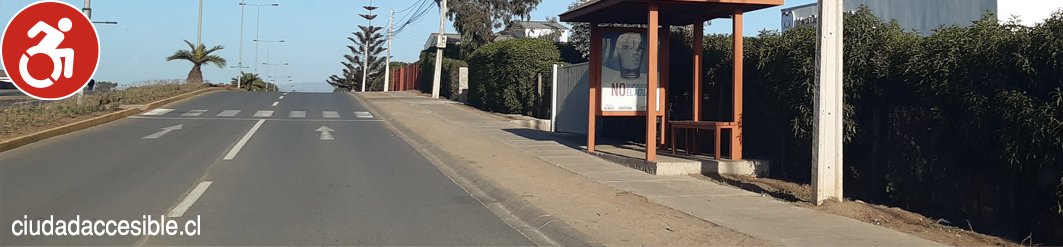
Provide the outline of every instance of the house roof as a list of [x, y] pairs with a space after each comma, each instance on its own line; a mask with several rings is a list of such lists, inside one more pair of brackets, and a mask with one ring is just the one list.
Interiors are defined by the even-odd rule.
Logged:
[[544, 21], [521, 21], [520, 24], [524, 29], [560, 29], [567, 30], [570, 29], [561, 24], [556, 22]]
[[[462, 40], [461, 34], [451, 33], [445, 33], [446, 41], [448, 45], [456, 44], [460, 44]], [[437, 40], [438, 33], [431, 33], [428, 38], [424, 46], [425, 51], [430, 48], [435, 48]]]
[[737, 11], [746, 12], [783, 5], [785, 0], [591, 0], [591, 1], [559, 15], [561, 21], [568, 22], [587, 22], [637, 24], [646, 24], [648, 19], [648, 3], [658, 3], [659, 16], [661, 24], [684, 25], [719, 18], [728, 18]]

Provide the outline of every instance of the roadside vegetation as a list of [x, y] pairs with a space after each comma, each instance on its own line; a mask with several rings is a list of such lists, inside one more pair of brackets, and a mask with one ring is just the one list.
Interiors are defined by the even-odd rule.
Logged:
[[152, 80], [137, 83], [126, 88], [114, 90], [94, 95], [85, 95], [81, 105], [77, 104], [77, 96], [73, 96], [64, 100], [23, 104], [10, 106], [0, 109], [0, 127], [0, 137], [7, 139], [66, 124], [79, 120], [112, 112], [117, 111], [120, 105], [141, 104], [167, 98], [205, 88], [205, 84], [187, 84], [182, 80]]
[[178, 50], [172, 55], [166, 58], [166, 61], [183, 60], [191, 62], [193, 66], [186, 79], [186, 83], [191, 84], [203, 84], [202, 65], [213, 64], [223, 69], [226, 64], [226, 59], [216, 55], [211, 55], [211, 53], [224, 49], [224, 46], [218, 45], [208, 49], [204, 44], [195, 45], [187, 40], [183, 41], [191, 48], [188, 50]]

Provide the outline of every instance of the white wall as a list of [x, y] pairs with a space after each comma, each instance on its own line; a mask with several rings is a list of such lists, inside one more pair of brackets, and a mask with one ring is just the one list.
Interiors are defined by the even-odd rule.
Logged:
[[1052, 13], [1063, 8], [1063, 0], [997, 0], [998, 17], [1001, 22], [1011, 20], [1013, 16], [1018, 16], [1021, 25], [1032, 26], [1037, 23], [1041, 23], [1044, 20], [1050, 17]]

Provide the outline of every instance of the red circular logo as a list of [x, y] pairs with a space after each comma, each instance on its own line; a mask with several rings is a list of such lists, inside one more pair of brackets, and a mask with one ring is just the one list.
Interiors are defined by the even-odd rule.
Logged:
[[66, 98], [78, 92], [93, 78], [99, 59], [99, 40], [93, 24], [78, 8], [67, 3], [51, 1], [41, 1], [30, 5], [19, 11], [9, 22], [0, 39], [0, 55], [7, 74], [18, 89], [30, 96], [44, 100], [56, 100]]

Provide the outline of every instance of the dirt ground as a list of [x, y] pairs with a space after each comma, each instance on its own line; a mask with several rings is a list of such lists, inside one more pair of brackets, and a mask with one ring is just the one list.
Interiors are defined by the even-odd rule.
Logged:
[[99, 116], [105, 115], [114, 112], [112, 111], [101, 111], [99, 112], [93, 112], [89, 114], [79, 115], [75, 117], [66, 117], [53, 119], [47, 122], [43, 122], [34, 126], [22, 126], [10, 132], [4, 133], [0, 133], [0, 141], [10, 139], [53, 128]]
[[463, 160], [487, 177], [513, 192], [524, 196], [525, 200], [558, 218], [603, 244], [611, 246], [767, 246], [773, 244], [652, 202], [642, 197], [607, 186], [546, 162], [536, 157], [509, 146], [494, 138], [445, 120], [436, 115], [428, 113], [422, 108], [396, 100], [388, 100], [378, 95], [366, 94], [367, 98], [379, 109], [390, 113], [394, 122], [401, 124], [439, 147]]
[[788, 201], [797, 206], [834, 214], [873, 224], [903, 232], [926, 239], [944, 244], [955, 246], [1019, 246], [1023, 244], [997, 237], [978, 233], [964, 228], [940, 224], [936, 221], [919, 214], [903, 210], [899, 208], [868, 204], [861, 201], [827, 202], [820, 206], [815, 206], [811, 203], [812, 197], [811, 186], [806, 184], [800, 184], [769, 178], [756, 178], [737, 176], [715, 176], [691, 175], [696, 178], [734, 186], [747, 190], [768, 195], [783, 200]]

